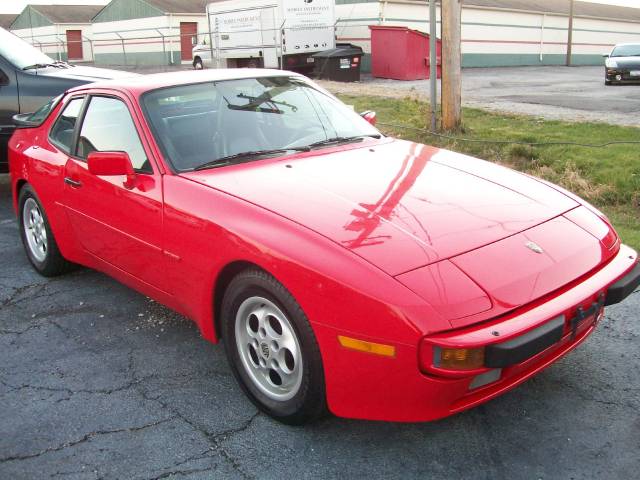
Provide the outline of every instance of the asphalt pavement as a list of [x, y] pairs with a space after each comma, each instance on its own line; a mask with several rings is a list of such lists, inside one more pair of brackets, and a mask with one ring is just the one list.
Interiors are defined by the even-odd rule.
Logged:
[[[565, 67], [561, 66], [534, 67], [467, 68], [462, 71], [462, 101], [464, 106], [557, 120], [601, 122], [617, 125], [640, 126], [640, 83], [624, 85], [604, 86], [604, 66]], [[429, 100], [429, 80], [405, 81], [378, 79], [365, 74], [361, 83], [320, 82], [333, 92], [357, 95], [374, 95], [401, 98], [412, 96]]]
[[85, 479], [368, 478], [579, 479], [595, 478], [618, 479], [636, 478], [640, 467], [640, 293], [633, 294], [625, 303], [609, 308], [602, 324], [588, 341], [555, 365], [508, 394], [472, 410], [434, 423], [406, 424], [347, 420], [331, 417], [306, 427], [286, 427], [257, 412], [235, 383], [226, 362], [222, 346], [206, 343], [190, 322], [103, 275], [83, 268], [55, 280], [41, 277], [31, 269], [22, 250], [5, 177], [0, 184], [0, 479]]

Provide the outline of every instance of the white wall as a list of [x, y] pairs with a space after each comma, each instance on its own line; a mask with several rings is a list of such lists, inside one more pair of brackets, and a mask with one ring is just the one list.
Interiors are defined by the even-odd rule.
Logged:
[[92, 32], [92, 26], [89, 24], [55, 24], [55, 25], [33, 28], [12, 30], [12, 33], [32, 44], [48, 55], [57, 60], [62, 60], [66, 59], [66, 30], [81, 30], [83, 41], [83, 57], [81, 61], [93, 61], [91, 44]]
[[144, 64], [151, 63], [162, 64], [163, 51], [169, 63], [181, 63], [180, 54], [180, 22], [194, 22], [198, 23], [199, 40], [207, 29], [205, 12], [201, 14], [187, 15], [172, 15], [108, 22], [93, 23], [94, 46], [96, 54], [96, 61], [102, 63], [124, 63], [123, 46], [123, 40], [127, 64]]
[[[462, 42], [463, 64], [471, 66], [559, 64], [566, 53], [568, 18], [561, 16], [482, 8], [464, 5], [462, 13]], [[338, 40], [359, 44], [366, 53], [370, 53], [370, 33], [368, 25], [386, 25], [405, 26], [425, 32], [429, 31], [429, 11], [427, 2], [413, 2], [409, 0], [391, 0], [386, 1], [336, 5], [336, 15], [338, 19]], [[574, 21], [573, 53], [575, 63], [596, 64], [602, 63], [601, 54], [610, 50], [615, 43], [640, 41], [640, 23], [611, 20], [600, 20], [577, 17]], [[440, 36], [440, 23], [436, 33]]]

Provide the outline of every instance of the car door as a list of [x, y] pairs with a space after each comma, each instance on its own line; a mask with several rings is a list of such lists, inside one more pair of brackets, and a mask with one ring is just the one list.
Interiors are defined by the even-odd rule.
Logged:
[[11, 66], [0, 58], [0, 173], [8, 171], [7, 144], [14, 130], [12, 119], [13, 115], [19, 112], [19, 107], [18, 90], [15, 72]]
[[[84, 103], [79, 124], [75, 129], [73, 149], [65, 166], [64, 202], [70, 223], [79, 242], [88, 253], [132, 276], [163, 291], [165, 286], [162, 247], [162, 178], [150, 159], [148, 146], [142, 140], [131, 114], [130, 105], [125, 98], [111, 95], [93, 95], [87, 97]], [[130, 185], [124, 176], [95, 176], [88, 171], [86, 159], [92, 151], [124, 151], [128, 153], [136, 173], [135, 181]]]

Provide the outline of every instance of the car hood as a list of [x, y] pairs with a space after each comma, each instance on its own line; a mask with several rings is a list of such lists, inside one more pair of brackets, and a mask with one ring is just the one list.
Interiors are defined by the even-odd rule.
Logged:
[[52, 77], [72, 80], [76, 80], [80, 83], [85, 83], [94, 82], [100, 80], [105, 80], [129, 77], [138, 75], [140, 74], [130, 72], [108, 69], [85, 66], [73, 66], [65, 68], [57, 68], [53, 67], [31, 70], [32, 73], [39, 76]]
[[351, 147], [331, 151], [322, 150], [282, 160], [268, 160], [204, 171], [187, 173], [183, 176], [228, 193], [276, 213], [317, 232], [359, 255], [389, 274], [396, 275], [464, 253], [509, 237], [559, 216], [579, 205], [574, 200], [537, 180], [491, 163], [448, 151], [404, 141], [387, 139], [380, 141], [367, 141], [355, 148]]
[[640, 70], [640, 57], [636, 56], [632, 56], [628, 57], [614, 57], [608, 58], [606, 63], [608, 67], [613, 68], [617, 68], [630, 69], [632, 68]]

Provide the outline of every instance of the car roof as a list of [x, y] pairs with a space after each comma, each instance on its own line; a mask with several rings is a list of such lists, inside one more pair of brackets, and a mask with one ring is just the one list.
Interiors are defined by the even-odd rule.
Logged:
[[636, 42], [630, 42], [628, 43], [619, 43], [614, 46], [615, 49], [615, 47], [624, 46], [640, 46], [640, 43]]
[[281, 77], [302, 76], [298, 73], [281, 70], [239, 68], [237, 69], [221, 69], [187, 70], [175, 72], [167, 72], [121, 78], [101, 81], [79, 86], [69, 90], [71, 92], [93, 89], [114, 89], [139, 94], [152, 90], [168, 87], [183, 85], [216, 81], [271, 77], [277, 76]]

